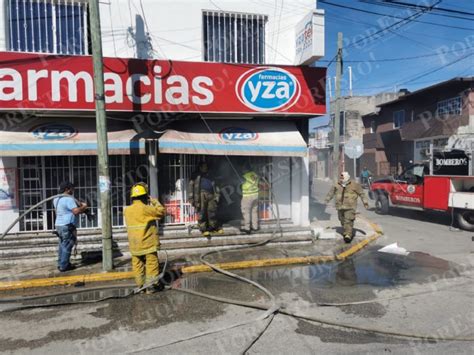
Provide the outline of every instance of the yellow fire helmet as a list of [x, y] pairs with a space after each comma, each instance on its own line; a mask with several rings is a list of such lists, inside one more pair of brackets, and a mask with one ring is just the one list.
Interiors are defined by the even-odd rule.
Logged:
[[148, 195], [148, 188], [147, 184], [141, 182], [132, 186], [131, 191], [131, 198], [142, 197], [140, 196]]

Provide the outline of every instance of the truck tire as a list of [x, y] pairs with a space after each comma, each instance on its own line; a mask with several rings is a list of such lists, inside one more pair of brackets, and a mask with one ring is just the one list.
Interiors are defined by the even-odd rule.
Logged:
[[474, 231], [474, 210], [457, 210], [455, 211], [456, 219], [457, 223], [460, 228], [469, 231]]
[[375, 204], [375, 211], [377, 214], [384, 215], [388, 213], [389, 211], [389, 204], [388, 197], [383, 193], [379, 193], [376, 195]]

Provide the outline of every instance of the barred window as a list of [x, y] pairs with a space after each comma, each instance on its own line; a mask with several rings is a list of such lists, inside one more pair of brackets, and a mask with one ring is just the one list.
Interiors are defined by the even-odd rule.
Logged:
[[9, 51], [50, 53], [57, 54], [81, 55], [90, 54], [88, 42], [88, 16], [87, 1], [81, 0], [7, 0], [7, 4], [9, 47]]
[[458, 97], [451, 98], [437, 102], [437, 114], [440, 115], [459, 115], [461, 114], [462, 106], [462, 101], [460, 96], [456, 96]]
[[237, 63], [264, 64], [265, 60], [265, 28], [267, 17], [263, 15], [223, 12], [203, 11], [203, 42], [204, 60], [208, 61]]

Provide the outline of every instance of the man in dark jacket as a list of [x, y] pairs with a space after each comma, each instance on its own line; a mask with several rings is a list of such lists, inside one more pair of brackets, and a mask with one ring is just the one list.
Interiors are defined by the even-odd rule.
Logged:
[[350, 175], [346, 172], [342, 172], [338, 183], [334, 184], [330, 190], [325, 200], [326, 204], [335, 197], [335, 203], [338, 213], [338, 217], [343, 228], [343, 238], [346, 243], [350, 243], [353, 238], [353, 229], [356, 212], [358, 198], [361, 199], [366, 209], [369, 207], [367, 198], [360, 184], [350, 179]]
[[208, 166], [206, 162], [201, 162], [198, 167], [199, 169], [190, 180], [188, 188], [188, 199], [191, 204], [199, 214], [199, 226], [201, 233], [205, 236], [210, 236], [212, 233], [223, 234], [223, 231], [217, 219], [217, 208], [220, 195], [220, 191], [214, 180], [210, 176], [208, 170]]

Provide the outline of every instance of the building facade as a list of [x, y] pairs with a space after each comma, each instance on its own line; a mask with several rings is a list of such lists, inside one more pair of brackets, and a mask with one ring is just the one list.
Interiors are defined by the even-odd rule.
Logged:
[[[81, 219], [81, 228], [97, 228], [101, 225], [97, 193], [98, 185], [109, 187], [112, 195], [112, 215], [114, 228], [123, 226], [123, 209], [129, 202], [128, 191], [135, 182], [144, 181], [167, 208], [164, 225], [185, 225], [196, 221], [195, 213], [187, 201], [186, 185], [200, 160], [208, 161], [222, 190], [220, 219], [225, 222], [240, 218], [239, 191], [241, 169], [250, 162], [265, 178], [260, 204], [260, 219], [273, 220], [274, 205], [278, 204], [281, 217], [299, 226], [308, 225], [308, 119], [325, 113], [325, 69], [305, 66], [324, 55], [324, 12], [315, 9], [314, 1], [276, 2], [274, 6], [264, 2], [216, 0], [212, 1], [118, 0], [100, 4], [110, 163], [110, 177], [102, 181], [97, 175], [96, 138], [88, 2], [80, 0], [0, 0], [0, 48], [2, 65], [0, 71], [0, 205], [2, 212], [0, 232], [22, 213], [43, 199], [56, 194], [60, 181], [71, 180], [76, 184], [76, 196], [87, 201], [97, 217], [91, 220]], [[54, 229], [54, 207], [46, 203], [23, 219], [11, 232], [40, 232]]]
[[[346, 142], [353, 138], [362, 140], [364, 133], [364, 124], [361, 117], [377, 110], [377, 105], [396, 99], [400, 94], [387, 92], [371, 96], [349, 96], [341, 97], [340, 130], [340, 156], [341, 158], [339, 170], [345, 170], [355, 177], [359, 175], [362, 167], [364, 166], [358, 158], [356, 164], [356, 170], [354, 173], [354, 165], [352, 159], [347, 158], [344, 153], [344, 147]], [[313, 166], [311, 170], [316, 178], [332, 178], [333, 172], [332, 156], [334, 136], [333, 126], [334, 118], [335, 101], [330, 101], [330, 126], [319, 127], [314, 134], [314, 141], [310, 146], [316, 148], [310, 151], [311, 158]]]
[[397, 174], [404, 168], [412, 162], [416, 163], [429, 160], [430, 146], [435, 150], [461, 149], [468, 151], [473, 151], [474, 131], [474, 80], [471, 76], [466, 78], [455, 78], [411, 93], [407, 92], [396, 100], [378, 105], [379, 112], [363, 116], [365, 130], [364, 139], [365, 152], [361, 160], [377, 175]]

